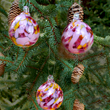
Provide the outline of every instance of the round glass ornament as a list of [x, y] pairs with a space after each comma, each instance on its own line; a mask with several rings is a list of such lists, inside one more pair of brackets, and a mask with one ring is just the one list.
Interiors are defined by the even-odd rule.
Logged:
[[73, 20], [65, 29], [62, 35], [62, 38], [61, 39], [64, 46], [69, 52], [75, 54], [79, 54], [87, 52], [91, 47], [93, 43], [93, 39], [94, 39], [92, 30], [91, 30], [90, 26], [83, 22], [79, 20]]
[[14, 19], [11, 23], [9, 31], [9, 34], [10, 38], [14, 44], [20, 47], [28, 47], [34, 45], [37, 41], [39, 37], [40, 31], [39, 26], [35, 20], [30, 16], [29, 9], [27, 6], [24, 6], [23, 10], [24, 10], [21, 14], [14, 18]]
[[55, 83], [55, 82], [52, 75], [49, 75], [48, 78], [48, 80], [39, 87], [36, 94], [36, 99], [40, 107], [45, 110], [57, 110], [55, 109], [59, 108], [63, 101], [63, 92], [59, 85]]

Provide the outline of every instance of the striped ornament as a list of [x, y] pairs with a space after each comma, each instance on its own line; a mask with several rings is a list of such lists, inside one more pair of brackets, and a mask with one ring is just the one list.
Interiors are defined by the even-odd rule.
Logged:
[[71, 80], [73, 84], [74, 84], [78, 83], [80, 79], [83, 74], [84, 70], [84, 66], [82, 64], [78, 64], [74, 69], [72, 75], [71, 76]]
[[29, 47], [35, 44], [38, 40], [40, 32], [40, 29], [38, 23], [30, 16], [29, 9], [27, 6], [24, 6], [23, 10], [24, 10], [21, 14], [15, 17], [14, 19], [11, 23], [9, 30], [9, 34], [10, 38], [15, 45], [21, 47], [26, 48], [24, 47]]
[[[59, 85], [55, 83], [53, 79], [51, 80], [47, 80], [47, 82], [43, 83], [38, 89], [36, 94], [36, 98], [37, 102], [42, 109], [47, 110], [55, 110], [60, 107], [63, 101], [63, 92]], [[50, 74], [49, 78], [51, 76]]]

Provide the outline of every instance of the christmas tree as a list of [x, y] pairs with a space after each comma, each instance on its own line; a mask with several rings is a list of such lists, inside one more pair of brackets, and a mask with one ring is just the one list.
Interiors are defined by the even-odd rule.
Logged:
[[[61, 41], [62, 32], [68, 24], [67, 23], [68, 8], [75, 2], [79, 3], [79, 1], [67, 0], [18, 0], [20, 10], [23, 11], [23, 6], [28, 6], [31, 15], [39, 25], [40, 31], [40, 36], [37, 42], [33, 46], [25, 48], [20, 47], [15, 45], [11, 40], [9, 36], [9, 32], [10, 24], [8, 24], [8, 11], [7, 7], [13, 6], [12, 5], [13, 0], [8, 1], [0, 0], [0, 44], [0, 51], [3, 55], [0, 58], [0, 110], [43, 110], [38, 104], [36, 100], [36, 93], [39, 87], [45, 82], [46, 82], [49, 75], [53, 75], [55, 81], [61, 88], [63, 92], [63, 97], [64, 97], [62, 105], [57, 110], [75, 110], [75, 106], [74, 102], [84, 104], [86, 110], [109, 110], [110, 108], [110, 47], [110, 32], [109, 21], [110, 15], [109, 17], [110, 7], [110, 1], [108, 0], [102, 1], [104, 0], [84, 0], [80, 1], [80, 5], [84, 8], [84, 22], [88, 24], [92, 29], [94, 36], [94, 42], [90, 50], [83, 54], [71, 54], [62, 46]], [[71, 80], [71, 76], [75, 68], [78, 64], [82, 64], [84, 67], [84, 72], [80, 79], [78, 83], [73, 84]], [[12, 9], [12, 12], [15, 13], [17, 11]], [[2, 67], [1, 69], [2, 64], [4, 64]]]

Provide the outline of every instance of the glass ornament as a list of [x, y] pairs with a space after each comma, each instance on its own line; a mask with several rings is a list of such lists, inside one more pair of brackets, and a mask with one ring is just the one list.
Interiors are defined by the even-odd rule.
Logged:
[[61, 39], [64, 46], [69, 52], [75, 54], [79, 54], [87, 52], [91, 47], [93, 43], [93, 39], [94, 39], [92, 30], [91, 30], [90, 26], [83, 22], [82, 21], [73, 19], [73, 20], [65, 29], [62, 35], [62, 38]]
[[27, 6], [24, 6], [23, 10], [24, 10], [21, 14], [15, 17], [13, 21], [12, 21], [10, 26], [9, 33], [10, 38], [14, 44], [20, 47], [28, 47], [34, 45], [37, 41], [39, 37], [40, 31], [39, 26], [35, 20], [30, 16], [29, 9]]
[[63, 101], [63, 92], [59, 85], [55, 83], [55, 82], [52, 75], [49, 75], [48, 78], [48, 80], [39, 87], [36, 94], [36, 99], [40, 107], [45, 110], [57, 110], [55, 109], [59, 108]]

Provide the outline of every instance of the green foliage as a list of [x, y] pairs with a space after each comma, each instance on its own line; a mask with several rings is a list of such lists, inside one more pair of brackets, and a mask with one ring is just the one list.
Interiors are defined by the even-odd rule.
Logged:
[[[55, 82], [59, 84], [63, 91], [64, 95], [64, 100], [61, 106], [58, 110], [72, 110], [73, 106], [74, 100], [77, 99], [85, 105], [85, 110], [109, 110], [110, 106], [110, 64], [110, 44], [109, 21], [109, 8], [110, 4], [109, 0], [104, 1], [94, 0], [89, 3], [89, 8], [85, 8], [84, 12], [86, 16], [84, 21], [91, 26], [94, 33], [94, 43], [90, 51], [83, 55], [73, 55], [75, 59], [65, 59], [60, 57], [58, 53], [59, 53], [58, 47], [61, 42], [61, 35], [63, 31], [67, 24], [67, 14], [68, 8], [73, 4], [72, 0], [30, 0], [31, 1], [24, 0], [20, 0], [19, 3], [20, 8], [22, 9], [24, 5], [29, 6], [30, 12], [34, 19], [36, 20], [40, 27], [40, 37], [36, 44], [28, 48], [24, 48], [18, 47], [12, 43], [12, 42], [9, 38], [8, 32], [8, 28], [0, 22], [0, 51], [6, 56], [0, 58], [6, 65], [5, 67], [5, 71], [4, 75], [0, 77], [0, 109], [3, 110], [44, 110], [39, 107], [36, 101], [36, 91], [40, 85], [47, 81], [48, 74], [53, 74]], [[74, 68], [78, 63], [82, 63], [84, 65], [85, 69], [84, 73], [80, 80], [76, 85], [71, 82], [71, 75]], [[0, 7], [0, 10], [6, 19], [7, 13], [3, 7]], [[82, 57], [79, 59], [77, 58]]]
[[84, 6], [85, 12], [84, 12], [87, 19], [84, 20], [90, 25], [93, 30], [93, 32], [99, 36], [106, 37], [108, 35], [110, 35], [110, 30], [109, 32], [110, 28], [110, 22], [109, 18], [110, 20], [110, 14], [109, 16], [110, 10], [110, 1], [108, 0], [94, 0], [90, 2], [87, 2], [88, 6], [89, 7]]
[[3, 32], [4, 22], [2, 18], [3, 16], [6, 17], [7, 17], [8, 14], [7, 13], [3, 7], [4, 6], [0, 5], [0, 34], [2, 30]]

